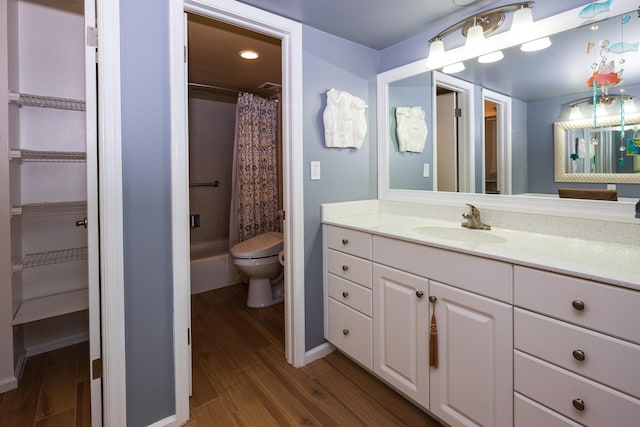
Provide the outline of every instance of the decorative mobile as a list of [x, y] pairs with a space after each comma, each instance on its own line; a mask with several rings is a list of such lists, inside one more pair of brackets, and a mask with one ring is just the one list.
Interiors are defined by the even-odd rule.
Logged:
[[[602, 40], [599, 44], [599, 52], [600, 58], [598, 62], [596, 56], [595, 41], [589, 41], [587, 49], [587, 53], [593, 52], [594, 58], [591, 66], [593, 73], [586, 81], [587, 87], [592, 88], [593, 100], [593, 128], [597, 128], [597, 93], [600, 88], [603, 100], [608, 96], [609, 88], [621, 85], [623, 81], [624, 67], [624, 52], [637, 52], [640, 42], [630, 43], [624, 42], [624, 27], [629, 21], [631, 17], [625, 14], [620, 21], [621, 31], [621, 41], [611, 44], [609, 40]], [[579, 17], [585, 19], [592, 19], [600, 13], [611, 10], [612, 0], [607, 0], [600, 3], [593, 3], [586, 6], [579, 12]], [[620, 107], [621, 128], [620, 132], [619, 163], [623, 167], [625, 162], [624, 155], [627, 150], [624, 137], [625, 131], [624, 89], [620, 88]], [[616, 72], [616, 61], [607, 57], [611, 54], [620, 54], [619, 69]], [[592, 40], [596, 40], [595, 35], [598, 27], [595, 21], [590, 28], [593, 34]], [[590, 142], [595, 146], [600, 142], [594, 137]], [[640, 8], [638, 14], [640, 18]]]

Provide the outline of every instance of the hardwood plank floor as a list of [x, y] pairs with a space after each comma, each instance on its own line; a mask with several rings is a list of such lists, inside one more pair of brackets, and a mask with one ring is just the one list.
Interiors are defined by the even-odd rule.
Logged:
[[[438, 427], [439, 423], [341, 353], [335, 352], [300, 369], [295, 369], [286, 362], [284, 355], [284, 318], [283, 303], [259, 310], [246, 307], [246, 284], [228, 287], [192, 296], [193, 395], [190, 399], [190, 427], [227, 426], [296, 426], [300, 425], [333, 426], [416, 426]], [[88, 342], [28, 358], [19, 388], [0, 395], [0, 427], [48, 426], [90, 426], [90, 399]]]
[[193, 394], [190, 401], [191, 419], [186, 425], [192, 427], [217, 426], [296, 426], [301, 425], [336, 426], [441, 426], [438, 422], [342, 354], [335, 352], [300, 369], [295, 369], [286, 362], [284, 354], [284, 319], [283, 304], [260, 309], [246, 308], [246, 285], [236, 285], [192, 296]]
[[76, 426], [90, 426], [89, 356], [88, 341], [47, 353], [27, 358], [19, 388], [0, 394], [0, 426], [6, 427], [51, 426], [59, 427]]

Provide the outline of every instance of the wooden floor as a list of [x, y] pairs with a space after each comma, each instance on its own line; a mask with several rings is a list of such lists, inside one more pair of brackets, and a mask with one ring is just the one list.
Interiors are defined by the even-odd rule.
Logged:
[[[328, 426], [440, 426], [436, 421], [340, 353], [335, 352], [300, 369], [295, 369], [286, 362], [284, 355], [284, 323], [283, 304], [261, 309], [246, 308], [246, 285], [236, 285], [192, 296], [193, 395], [190, 400], [191, 419], [186, 425], [190, 427], [225, 426], [292, 426], [305, 425]], [[0, 427], [46, 426], [84, 426], [90, 424], [88, 344], [84, 343], [28, 359], [19, 389], [0, 395]]]
[[25, 365], [19, 388], [0, 394], [0, 426], [4, 427], [51, 426], [56, 427], [79, 426], [91, 426], [90, 413], [89, 349], [88, 341], [47, 353], [28, 358]]
[[295, 369], [286, 362], [284, 355], [284, 325], [283, 304], [261, 309], [246, 308], [246, 286], [237, 285], [197, 295], [192, 298], [193, 390], [190, 403], [191, 415], [190, 427], [219, 426], [292, 426], [305, 425], [328, 426], [441, 426], [436, 421], [340, 353], [335, 352], [300, 369]]

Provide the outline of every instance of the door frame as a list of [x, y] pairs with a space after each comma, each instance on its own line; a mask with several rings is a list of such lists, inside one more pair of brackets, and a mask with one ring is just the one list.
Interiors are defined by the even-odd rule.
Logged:
[[[484, 102], [489, 101], [497, 105], [496, 120], [497, 142], [498, 189], [502, 195], [512, 195], [512, 101], [511, 97], [483, 88], [482, 91], [482, 104], [484, 109]], [[485, 191], [484, 184], [485, 170], [486, 166], [484, 163], [484, 143], [485, 133], [483, 120], [483, 130], [482, 134], [483, 142], [483, 151], [482, 155], [483, 163], [482, 169], [483, 185], [483, 192]]]
[[120, 18], [119, 1], [96, 0], [96, 21], [100, 34], [108, 34], [108, 37], [99, 37], [99, 43], [97, 67], [98, 71], [98, 141], [103, 143], [98, 143], [98, 186], [100, 230], [100, 257], [102, 357], [103, 372], [102, 385], [102, 421], [104, 425], [126, 425], [126, 374], [125, 323], [123, 235], [122, 150], [120, 60]]
[[[432, 111], [436, 112], [437, 88], [439, 86], [458, 93], [458, 107], [462, 109], [458, 124], [459, 133], [458, 138], [459, 159], [458, 182], [458, 192], [476, 192], [475, 183], [475, 148], [474, 143], [475, 137], [475, 111], [474, 107], [475, 91], [474, 85], [465, 81], [441, 72], [434, 71], [433, 76], [433, 83], [432, 94], [433, 104]], [[437, 126], [434, 126], [434, 158], [436, 158], [437, 150]], [[437, 176], [437, 170], [433, 170], [434, 176]], [[439, 167], [436, 162], [435, 168]]]
[[286, 214], [284, 222], [285, 280], [285, 359], [296, 368], [305, 365], [304, 264], [304, 219], [303, 197], [302, 64], [302, 24], [236, 1], [226, 0], [172, 0], [169, 19], [171, 102], [171, 127], [172, 131], [171, 158], [173, 270], [176, 421], [179, 426], [189, 418], [190, 360], [190, 287], [188, 207], [188, 167], [187, 76], [185, 70], [186, 34], [184, 12], [193, 13], [258, 32], [281, 40], [282, 56], [282, 126], [284, 209]]

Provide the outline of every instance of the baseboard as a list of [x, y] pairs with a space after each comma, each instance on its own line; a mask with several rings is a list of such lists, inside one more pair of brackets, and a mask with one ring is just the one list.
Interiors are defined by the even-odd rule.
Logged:
[[11, 376], [0, 380], [0, 393], [3, 393], [10, 390], [17, 388], [17, 384], [18, 384], [16, 376]]
[[56, 340], [48, 341], [38, 345], [26, 348], [26, 356], [29, 357], [44, 353], [65, 347], [83, 342], [89, 340], [89, 335], [87, 332], [73, 335]]
[[173, 415], [149, 425], [148, 427], [160, 427], [173, 426], [177, 426], [177, 420], [176, 415]]
[[308, 364], [316, 360], [320, 359], [333, 352], [336, 348], [331, 344], [326, 342], [310, 350], [305, 353], [305, 364]]

